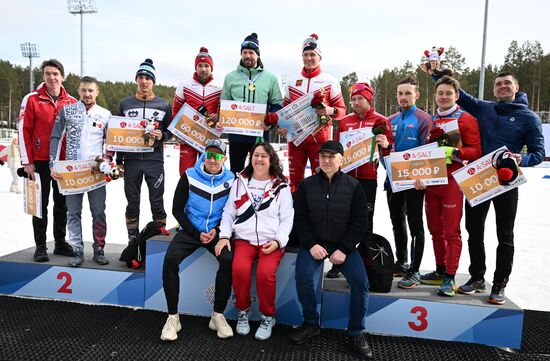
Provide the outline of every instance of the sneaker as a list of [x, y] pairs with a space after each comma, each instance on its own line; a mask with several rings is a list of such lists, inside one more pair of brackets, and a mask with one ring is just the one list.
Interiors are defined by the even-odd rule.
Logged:
[[420, 285], [420, 273], [418, 272], [407, 272], [399, 282], [398, 280], [398, 287], [406, 289], [410, 289], [414, 288], [419, 285]]
[[301, 326], [294, 332], [290, 336], [291, 341], [296, 344], [300, 345], [305, 343], [313, 337], [320, 335], [321, 330], [318, 324], [315, 324], [304, 322], [302, 326]]
[[69, 257], [73, 257], [74, 255], [74, 251], [72, 247], [65, 241], [61, 241], [63, 242], [56, 242], [55, 245], [54, 252], [52, 252], [56, 255], [60, 255]]
[[485, 291], [486, 287], [484, 279], [479, 280], [475, 280], [471, 277], [470, 279], [466, 284], [462, 285], [458, 288], [458, 292], [462, 294], [466, 294], [469, 295], [473, 294], [477, 292], [481, 292]]
[[223, 339], [235, 336], [231, 327], [227, 322], [222, 312], [221, 313], [213, 312], [209, 324], [209, 328], [212, 330], [217, 331], [217, 336]]
[[239, 310], [238, 315], [238, 319], [236, 329], [237, 334], [242, 335], [247, 335], [250, 331], [250, 327], [248, 317], [248, 310], [244, 311]]
[[96, 263], [101, 265], [105, 265], [109, 264], [109, 260], [105, 257], [104, 252], [102, 249], [96, 249], [98, 250], [94, 250], [94, 254], [93, 259]]
[[372, 359], [373, 355], [372, 350], [366, 340], [363, 334], [355, 336], [348, 336], [347, 342], [351, 349], [365, 359]]
[[48, 262], [49, 260], [48, 254], [47, 253], [47, 249], [46, 245], [37, 245], [33, 257], [34, 261], [37, 262]]
[[167, 320], [162, 330], [161, 337], [160, 337], [162, 341], [173, 341], [177, 339], [177, 334], [181, 329], [181, 324], [179, 320], [179, 314], [174, 314], [176, 315], [169, 315]]
[[438, 290], [438, 294], [444, 296], [452, 297], [456, 295], [457, 287], [454, 279], [450, 277], [445, 277]]
[[84, 260], [83, 253], [82, 249], [78, 248], [74, 253], [74, 257], [69, 261], [68, 266], [73, 267], [80, 267], [82, 264]]
[[503, 305], [505, 302], [504, 287], [496, 286], [498, 285], [493, 285], [491, 291], [491, 293], [488, 300], [489, 302], [490, 303], [498, 305]]
[[262, 319], [258, 328], [255, 334], [255, 338], [258, 340], [262, 341], [266, 340], [270, 338], [272, 333], [272, 329], [276, 322], [274, 317], [270, 317], [262, 315]]
[[438, 271], [434, 271], [423, 275], [422, 274], [420, 280], [421, 284], [432, 285], [441, 285], [444, 279], [444, 275], [437, 272]]
[[19, 187], [19, 186], [12, 184], [10, 187], [10, 192], [17, 193], [15, 194], [20, 194], [22, 193], [20, 188]]
[[325, 278], [333, 279], [341, 277], [340, 276], [340, 272], [336, 266], [334, 264], [331, 269], [326, 273]]
[[393, 271], [393, 276], [396, 277], [401, 277], [407, 273], [409, 268], [409, 264], [407, 263], [403, 263], [397, 262], [394, 264]]

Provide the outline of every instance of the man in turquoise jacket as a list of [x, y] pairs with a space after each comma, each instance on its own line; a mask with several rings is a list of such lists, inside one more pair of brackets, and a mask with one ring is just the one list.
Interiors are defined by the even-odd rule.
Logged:
[[[262, 104], [266, 104], [268, 115], [281, 109], [283, 101], [280, 88], [276, 76], [264, 70], [264, 67], [260, 57], [259, 41], [256, 33], [253, 33], [246, 37], [241, 45], [241, 60], [236, 70], [226, 75], [223, 86], [221, 96], [221, 100], [232, 100], [251, 103]], [[229, 134], [229, 150], [231, 170], [235, 173], [240, 172], [244, 167], [246, 157], [250, 149], [256, 142], [257, 138], [252, 136]], [[264, 133], [264, 140], [269, 141], [267, 129]]]

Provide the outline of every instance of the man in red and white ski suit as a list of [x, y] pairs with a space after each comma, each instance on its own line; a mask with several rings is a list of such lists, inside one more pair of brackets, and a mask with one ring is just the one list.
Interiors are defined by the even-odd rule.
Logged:
[[[339, 81], [334, 77], [322, 71], [320, 65], [322, 57], [317, 35], [313, 34], [304, 41], [302, 49], [302, 57], [304, 66], [300, 74], [290, 79], [285, 88], [284, 107], [307, 93], [320, 92], [324, 93], [324, 101], [325, 107], [316, 109], [317, 115], [327, 115], [335, 119], [340, 119], [345, 115], [346, 109], [342, 96]], [[291, 142], [288, 143], [289, 159], [289, 168], [292, 190], [298, 189], [299, 185], [304, 178], [305, 169], [308, 158], [310, 163], [313, 174], [319, 166], [318, 150], [324, 142], [332, 139], [332, 124], [328, 123], [313, 135], [308, 136], [298, 147]], [[280, 134], [286, 135], [286, 130], [280, 128]]]
[[[218, 113], [221, 91], [221, 86], [214, 81], [212, 73], [213, 69], [213, 60], [209, 53], [207, 48], [201, 46], [199, 54], [195, 57], [195, 72], [190, 79], [186, 78], [181, 80], [176, 88], [172, 112], [172, 117], [174, 117], [185, 103], [204, 114], [206, 111], [209, 117]], [[197, 158], [198, 152], [195, 148], [185, 143], [180, 143], [180, 155], [179, 172], [181, 177], [185, 170], [194, 166]]]

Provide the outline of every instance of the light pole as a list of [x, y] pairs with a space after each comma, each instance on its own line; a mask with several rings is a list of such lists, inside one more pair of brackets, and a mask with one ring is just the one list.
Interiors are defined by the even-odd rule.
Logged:
[[29, 92], [32, 92], [34, 90], [33, 69], [33, 65], [32, 58], [36, 58], [39, 57], [39, 53], [37, 45], [33, 43], [27, 42], [20, 44], [22, 56], [25, 57], [29, 58], [29, 85], [30, 89]]
[[485, 5], [484, 26], [483, 37], [482, 50], [482, 54], [480, 72], [478, 99], [483, 100], [484, 96], [484, 91], [485, 69], [485, 56], [486, 44], [487, 32], [488, 14], [489, 0], [485, 0]]
[[84, 39], [83, 30], [83, 15], [86, 14], [97, 13], [97, 7], [94, 0], [67, 0], [69, 13], [74, 14], [72, 15], [80, 14], [80, 41], [81, 61], [81, 65], [80, 72], [81, 78], [84, 74], [84, 52], [83, 37]]

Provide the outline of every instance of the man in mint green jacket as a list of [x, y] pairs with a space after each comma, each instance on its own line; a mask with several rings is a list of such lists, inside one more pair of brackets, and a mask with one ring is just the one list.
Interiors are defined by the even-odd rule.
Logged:
[[[232, 100], [267, 105], [267, 117], [274, 119], [269, 113], [273, 113], [281, 109], [283, 101], [280, 88], [276, 76], [264, 70], [260, 57], [259, 41], [256, 33], [253, 33], [246, 37], [241, 45], [241, 60], [236, 70], [226, 75], [223, 86], [221, 96], [221, 100]], [[229, 151], [231, 171], [235, 173], [240, 172], [244, 167], [246, 157], [251, 147], [256, 143], [257, 137], [242, 135], [229, 134]], [[268, 131], [264, 131], [264, 140], [269, 141]]]

